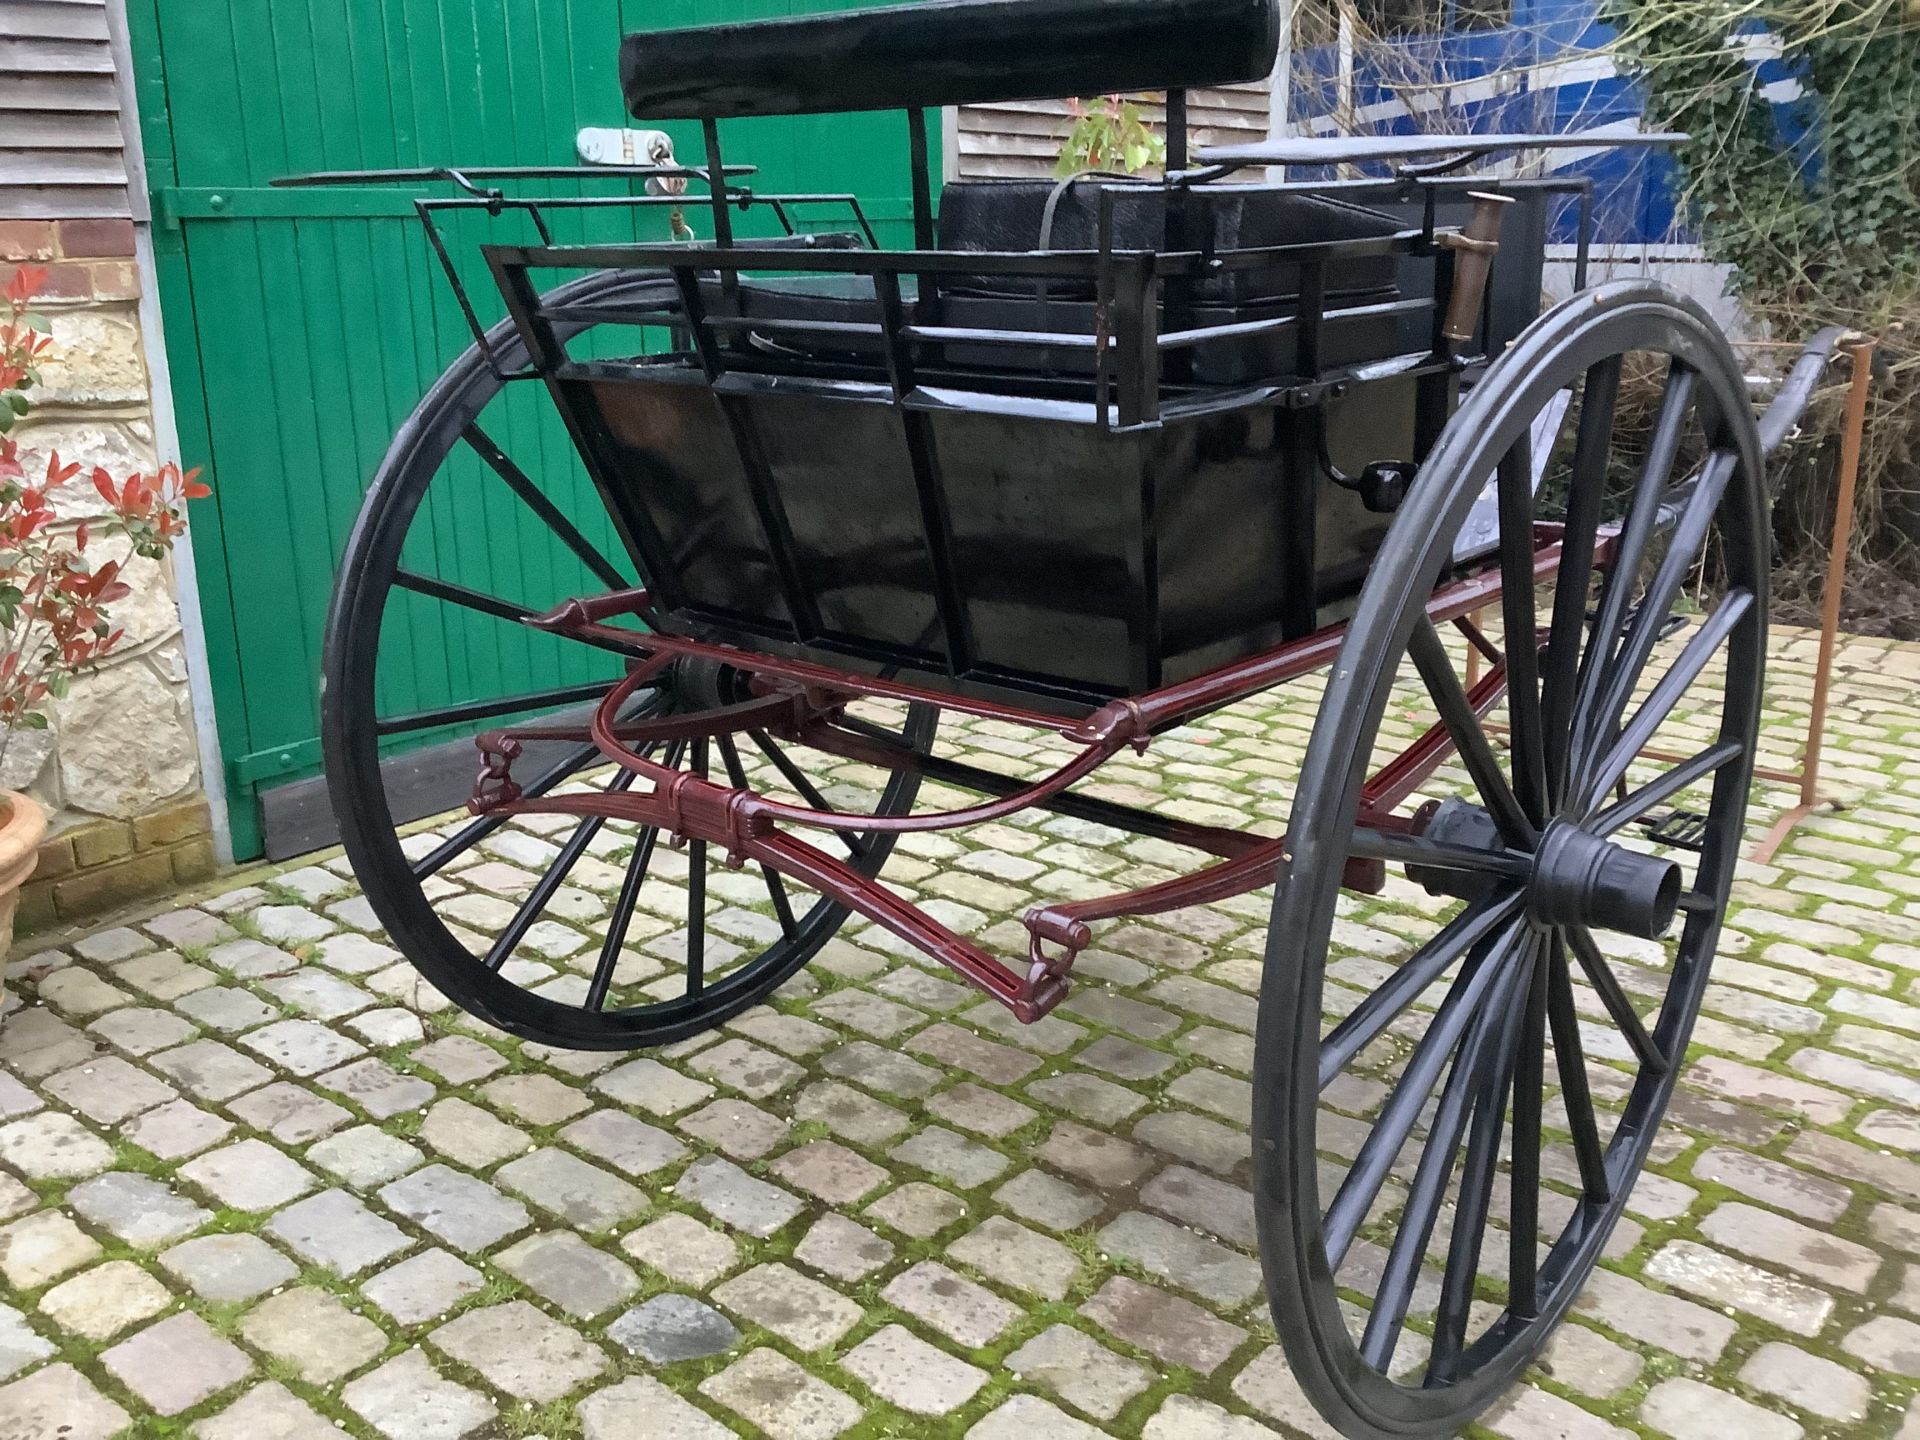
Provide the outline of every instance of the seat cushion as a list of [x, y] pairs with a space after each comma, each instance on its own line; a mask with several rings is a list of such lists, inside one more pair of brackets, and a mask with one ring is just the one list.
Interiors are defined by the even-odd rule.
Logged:
[[[1097, 249], [1101, 181], [1089, 176], [1062, 188], [1058, 181], [1028, 180], [950, 182], [942, 191], [939, 225], [940, 248], [953, 251], [1014, 252]], [[1317, 195], [1223, 186], [1195, 190], [1189, 197], [1188, 248], [1209, 244], [1217, 251], [1386, 237], [1402, 228], [1394, 217], [1348, 202]], [[1236, 304], [1298, 299], [1300, 265], [1285, 261], [1265, 268], [1220, 274], [1194, 281], [1191, 296], [1196, 303]], [[1156, 189], [1124, 189], [1115, 192], [1113, 242], [1116, 250], [1169, 250], [1167, 192]], [[1395, 256], [1342, 259], [1326, 267], [1326, 288], [1330, 299], [1377, 291], [1394, 283]], [[1034, 280], [985, 274], [951, 277], [942, 287], [955, 294], [1006, 297], [1034, 295]], [[1092, 281], [1047, 281], [1047, 295], [1062, 299], [1092, 299]], [[1049, 233], [1046, 220], [1047, 203], [1058, 192]]]

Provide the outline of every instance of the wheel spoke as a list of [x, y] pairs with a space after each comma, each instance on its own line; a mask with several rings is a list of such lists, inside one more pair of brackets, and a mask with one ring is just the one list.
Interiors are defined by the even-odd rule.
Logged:
[[[760, 867], [769, 898], [786, 938], [791, 941], [796, 934], [797, 923], [782, 877], [770, 866], [764, 864]], [[748, 788], [747, 778], [736, 746], [730, 735], [721, 735], [717, 741], [728, 778], [734, 788], [744, 790]]]
[[468, 424], [463, 436], [464, 441], [598, 578], [612, 590], [625, 590], [633, 584], [574, 525], [533, 481], [477, 424]]
[[[691, 998], [701, 994], [705, 984], [705, 945], [706, 841], [691, 839], [688, 846], [688, 901], [685, 952], [687, 997]], [[709, 771], [708, 741], [703, 737], [692, 741], [692, 769], [696, 775], [705, 780]]]
[[537, 613], [530, 607], [460, 585], [405, 570], [396, 572], [395, 585], [401, 589], [463, 608], [517, 623], [523, 622]]
[[1461, 972], [1434, 1017], [1326, 1213], [1324, 1227], [1327, 1261], [1337, 1271], [1454, 1051], [1470, 1023], [1483, 1010], [1483, 999], [1500, 974], [1523, 925], [1515, 920], [1472, 950]]
[[1606, 572], [1592, 640], [1582, 659], [1574, 714], [1591, 718], [1601, 682], [1627, 620], [1641, 566], [1658, 521], [1663, 502], [1693, 410], [1696, 373], [1676, 360], [1673, 364], [1646, 460], [1639, 474], [1624, 524], [1618, 533]]
[[778, 872], [769, 867], [763, 867], [763, 873], [769, 897], [786, 938], [790, 941], [795, 938], [797, 931], [797, 920], [782, 878]]
[[[603, 1009], [617, 970], [620, 956], [637, 902], [646, 880], [660, 832], [656, 826], [646, 826], [643, 830], [631, 855], [584, 1004], [586, 1010], [597, 1011]], [[677, 770], [685, 754], [686, 742], [680, 740], [668, 748], [663, 764]]]
[[1527, 987], [1519, 1042], [1513, 1065], [1512, 1155], [1510, 1173], [1508, 1312], [1529, 1321], [1538, 1315], [1538, 1245], [1547, 987], [1546, 967], [1539, 963], [1547, 942], [1541, 941], [1537, 948]]
[[[811, 808], [827, 813], [838, 813], [789, 755], [761, 730], [747, 731], [749, 739], [761, 752]], [[866, 837], [848, 832], [834, 832], [854, 857], [864, 857], [869, 851]]]
[[[530, 607], [450, 582], [404, 570], [396, 571], [394, 583], [396, 588], [517, 624], [522, 624], [539, 614]], [[561, 631], [549, 631], [573, 642], [628, 657], [640, 655], [639, 642], [631, 645], [600, 638], [571, 635]]]
[[1330, 1032], [1320, 1046], [1319, 1085], [1324, 1091], [1360, 1051], [1374, 1040], [1457, 961], [1518, 914], [1523, 896], [1513, 893], [1498, 897], [1488, 896], [1469, 905], [1363, 1001]]
[[1742, 589], [1730, 592], [1689, 641], [1671, 669], [1656, 686], [1587, 781], [1584, 809], [1589, 817], [1648, 744], [1712, 658], [1755, 604], [1752, 592]]
[[[1475, 1104], [1438, 1305], [1428, 1369], [1429, 1384], [1448, 1378], [1463, 1349], [1484, 1245], [1515, 1063], [1514, 1057], [1520, 1017], [1510, 1002], [1506, 1007], [1500, 1049], [1502, 1064], [1490, 1068]], [[1525, 970], [1537, 979], [1540, 949], [1536, 941], [1533, 958]]]
[[597, 699], [606, 695], [617, 682], [609, 680], [484, 701], [474, 701], [375, 721], [376, 733], [383, 737], [487, 718], [549, 708]]
[[1502, 611], [1515, 788], [1523, 810], [1536, 828], [1544, 825], [1548, 812], [1541, 720], [1533, 536], [1532, 450], [1524, 440], [1502, 458], [1497, 475], [1502, 579]]
[[1356, 827], [1346, 849], [1349, 856], [1428, 868], [1521, 879], [1532, 872], [1532, 862], [1526, 854], [1506, 849], [1491, 850], [1445, 841], [1438, 841], [1408, 832], [1390, 831], [1363, 826]]
[[[425, 880], [476, 844], [505, 825], [511, 816], [503, 814], [492, 814], [473, 820], [421, 859], [410, 864], [410, 872], [418, 880]], [[529, 783], [522, 792], [524, 798], [538, 798], [594, 762], [602, 754], [596, 746], [586, 744]]]
[[[1387, 1372], [1404, 1323], [1419, 1271], [1448, 1190], [1448, 1184], [1477, 1096], [1496, 1085], [1503, 1096], [1510, 1058], [1502, 1039], [1509, 1031], [1514, 985], [1530, 972], [1526, 964], [1503, 966], [1454, 1058], [1420, 1157], [1362, 1339], [1361, 1356], [1378, 1371]], [[1521, 951], [1531, 957], [1537, 944], [1529, 934], [1522, 942]]]
[[1583, 972], [1598, 994], [1605, 1008], [1642, 1063], [1655, 1073], [1663, 1073], [1669, 1066], [1667, 1057], [1654, 1042], [1610, 966], [1586, 927], [1576, 924], [1565, 928], [1565, 938]]
[[1568, 770], [1576, 669], [1584, 636], [1597, 530], [1612, 439], [1622, 360], [1617, 354], [1596, 364], [1587, 372], [1570, 481], [1569, 498], [1542, 681], [1542, 721], [1550, 799], [1556, 807], [1564, 797]]
[[[577, 826], [572, 836], [520, 906], [513, 918], [496, 939], [483, 961], [488, 970], [498, 971], [520, 943], [605, 822], [604, 816], [589, 816]], [[608, 794], [620, 793], [630, 788], [637, 777], [634, 772], [622, 770], [605, 789]]]
[[1743, 756], [1746, 746], [1731, 740], [1721, 742], [1677, 765], [1647, 784], [1623, 796], [1614, 804], [1599, 812], [1590, 823], [1592, 833], [1604, 837], [1641, 818], [1662, 802]]
[[1669, 548], [1640, 602], [1619, 651], [1602, 680], [1601, 699], [1583, 732], [1584, 752], [1589, 753], [1608, 743], [1633, 693], [1700, 550], [1704, 546], [1711, 523], [1739, 462], [1731, 452], [1716, 451], [1682, 499]]
[[1415, 623], [1408, 649], [1439, 714], [1488, 808], [1509, 843], [1523, 847], [1531, 847], [1535, 834], [1510, 785], [1441, 639], [1431, 620], [1423, 614]]
[[1605, 1204], [1612, 1195], [1580, 1034], [1572, 984], [1563, 942], [1557, 937], [1551, 941], [1548, 968], [1548, 1013], [1562, 1100], [1584, 1189], [1589, 1199]]

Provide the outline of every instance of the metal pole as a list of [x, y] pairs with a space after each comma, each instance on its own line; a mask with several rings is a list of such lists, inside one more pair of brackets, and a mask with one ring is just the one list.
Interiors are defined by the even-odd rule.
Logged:
[[[1292, 0], [1283, 0], [1280, 9], [1280, 39], [1275, 67], [1270, 80], [1268, 123], [1268, 138], [1273, 141], [1289, 137], [1293, 134], [1290, 112], [1291, 92], [1293, 9]], [[1285, 166], [1267, 167], [1266, 178], [1269, 183], [1282, 183], [1287, 179]]]
[[1846, 347], [1853, 365], [1843, 433], [1838, 492], [1825, 586], [1821, 637], [1800, 796], [1802, 804], [1810, 806], [1816, 802], [1826, 714], [1855, 509], [1856, 494], [1875, 341], [1868, 337]]
[[1853, 366], [1843, 429], [1834, 521], [1830, 539], [1820, 637], [1808, 731], [1800, 775], [1799, 803], [1780, 817], [1752, 853], [1753, 861], [1768, 863], [1794, 827], [1817, 807], [1824, 732], [1852, 531], [1873, 358], [1878, 342], [1871, 336], [1855, 336], [1841, 343]]

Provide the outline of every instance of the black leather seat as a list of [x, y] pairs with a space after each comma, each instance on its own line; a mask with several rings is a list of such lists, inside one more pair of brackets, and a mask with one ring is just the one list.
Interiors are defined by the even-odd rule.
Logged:
[[[943, 190], [939, 221], [940, 249], [958, 251], [1096, 250], [1102, 183], [1088, 177], [1068, 183], [1033, 180], [955, 182]], [[1215, 187], [1192, 193], [1184, 248], [1223, 251], [1387, 236], [1400, 228], [1392, 217], [1340, 200], [1304, 194]], [[1168, 196], [1162, 190], [1122, 189], [1114, 195], [1113, 245], [1115, 249], [1164, 251], [1175, 247], [1168, 234]], [[1256, 303], [1298, 299], [1299, 266], [1283, 264], [1200, 279], [1191, 286], [1195, 303]], [[1373, 294], [1394, 284], [1394, 256], [1344, 260], [1328, 268], [1327, 297]], [[1033, 282], [1006, 276], [982, 275], [951, 278], [942, 289], [954, 294], [1017, 297], [1033, 294]], [[1049, 282], [1048, 295], [1064, 299], [1092, 299], [1090, 282]]]
[[[1191, 194], [1183, 239], [1169, 236], [1167, 195], [1155, 189], [1121, 190], [1114, 198], [1113, 241], [1115, 249], [1154, 250], [1212, 248], [1217, 251], [1383, 237], [1401, 228], [1390, 216], [1335, 199], [1297, 193], [1216, 187]], [[940, 248], [965, 251], [1090, 250], [1098, 247], [1100, 183], [1091, 177], [1068, 185], [1036, 180], [962, 182], [942, 191]], [[1091, 280], [1035, 282], [1004, 274], [950, 276], [942, 291], [942, 319], [953, 326], [1095, 333], [1096, 319]], [[1191, 281], [1184, 324], [1197, 328], [1289, 316], [1298, 310], [1302, 270], [1292, 261], [1267, 267], [1223, 273]], [[1194, 380], [1229, 385], [1287, 374], [1295, 368], [1297, 337], [1290, 329], [1260, 335], [1207, 342], [1192, 348]], [[1397, 256], [1340, 259], [1324, 270], [1327, 308], [1383, 303], [1397, 298]], [[1400, 337], [1395, 319], [1381, 316], [1358, 324], [1330, 327], [1322, 340], [1322, 364], [1354, 363], [1392, 352]], [[954, 362], [1010, 370], [1047, 368], [1087, 374], [1095, 365], [1087, 351], [953, 349]]]

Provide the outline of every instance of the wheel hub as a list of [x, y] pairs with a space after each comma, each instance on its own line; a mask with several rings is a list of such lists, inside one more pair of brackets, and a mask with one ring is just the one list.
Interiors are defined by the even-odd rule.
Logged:
[[[1499, 828], [1487, 810], [1455, 795], [1435, 803], [1430, 801], [1414, 818], [1413, 832], [1427, 839], [1493, 852], [1502, 848]], [[1496, 882], [1492, 875], [1442, 867], [1407, 865], [1407, 876], [1433, 895], [1472, 900], [1491, 892]]]
[[681, 656], [674, 661], [670, 675], [670, 683], [676, 697], [687, 711], [698, 711], [718, 709], [744, 702], [753, 696], [746, 673], [722, 662], [697, 656]]
[[[1579, 924], [1654, 940], [1667, 932], [1676, 912], [1683, 884], [1681, 868], [1671, 861], [1648, 856], [1587, 833], [1569, 821], [1555, 820], [1540, 838], [1527, 884], [1528, 915], [1539, 925], [1552, 926]], [[1436, 841], [1495, 852], [1504, 848], [1497, 823], [1483, 807], [1451, 796], [1416, 818], [1415, 832]], [[1496, 888], [1496, 876], [1451, 868], [1408, 865], [1407, 875], [1431, 894], [1474, 900]]]
[[1681, 868], [1671, 861], [1645, 855], [1587, 833], [1565, 820], [1550, 823], [1537, 848], [1528, 893], [1529, 914], [1538, 922], [1557, 925], [1581, 924], [1653, 940], [1667, 932], [1676, 912], [1683, 884]]

